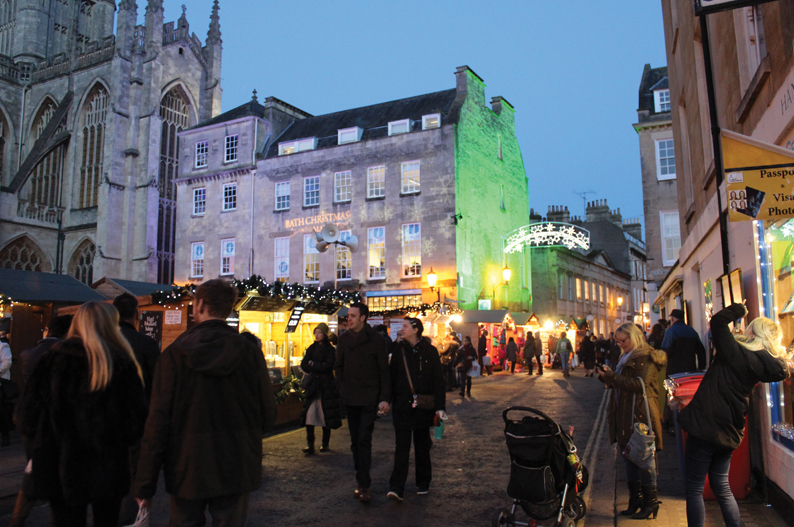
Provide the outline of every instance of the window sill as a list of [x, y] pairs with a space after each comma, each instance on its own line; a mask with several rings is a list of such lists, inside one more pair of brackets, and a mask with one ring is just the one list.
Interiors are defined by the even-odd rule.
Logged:
[[229, 213], [234, 212], [238, 209], [235, 208], [234, 209], [222, 210], [221, 213]]
[[304, 284], [313, 285], [319, 284], [320, 283], [319, 280], [317, 281], [305, 281]]
[[302, 210], [306, 210], [315, 209], [319, 208], [321, 206], [318, 204], [316, 205], [311, 205], [307, 206], [307, 205], [302, 206]]
[[667, 175], [661, 176], [657, 174], [657, 181], [661, 182], [662, 181], [674, 181], [676, 180], [676, 176], [675, 174], [671, 175]]
[[771, 66], [768, 53], [761, 61], [758, 68], [749, 84], [735, 113], [736, 122], [740, 124], [744, 122], [748, 115], [761, 90], [765, 84], [771, 73]]
[[235, 160], [225, 160], [223, 163], [223, 165], [230, 165], [236, 163], [238, 163], [238, 159], [233, 159]]
[[366, 200], [367, 202], [374, 201], [380, 201], [385, 200], [385, 195], [383, 196], [371, 197], [367, 197]]
[[410, 276], [406, 277], [401, 277], [400, 281], [406, 281], [404, 282], [411, 281], [421, 281], [422, 276]]
[[402, 193], [401, 191], [400, 196], [401, 198], [404, 197], [419, 196], [421, 193], [421, 191], [415, 191], [417, 192]]
[[352, 200], [347, 200], [343, 201], [335, 201], [334, 200], [333, 205], [350, 205]]
[[206, 166], [194, 166], [193, 170], [204, 170], [208, 168], [208, 165], [204, 165]]
[[207, 214], [203, 213], [201, 214], [193, 214], [192, 213], [191, 218], [201, 218], [205, 216]]
[[374, 277], [366, 279], [367, 283], [377, 283], [381, 282], [385, 283], [386, 278], [385, 276], [383, 277]]
[[274, 209], [274, 211], [272, 212], [277, 213], [288, 212], [291, 210], [288, 208], [284, 209]]

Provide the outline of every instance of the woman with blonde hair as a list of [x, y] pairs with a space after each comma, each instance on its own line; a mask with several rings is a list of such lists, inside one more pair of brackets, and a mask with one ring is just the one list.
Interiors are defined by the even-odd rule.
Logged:
[[142, 435], [147, 412], [142, 372], [129, 345], [120, 332], [118, 312], [112, 305], [89, 301], [77, 310], [66, 339], [57, 343], [41, 359], [28, 383], [17, 413], [21, 431], [31, 449], [31, 483], [26, 490], [30, 499], [44, 499], [49, 500], [53, 527], [86, 525], [87, 505], [92, 504], [94, 526], [117, 526], [120, 505], [130, 486], [129, 447], [138, 443]]
[[744, 304], [733, 304], [713, 316], [710, 323], [715, 351], [714, 357], [691, 403], [681, 411], [677, 421], [688, 434], [685, 455], [688, 527], [704, 526], [705, 510], [702, 495], [707, 474], [711, 488], [718, 500], [724, 521], [729, 527], [741, 525], [739, 510], [730, 488], [728, 475], [732, 453], [741, 443], [749, 401], [749, 396], [758, 382], [780, 382], [789, 376], [788, 354], [781, 344], [782, 332], [776, 323], [766, 317], [758, 317], [749, 324], [743, 335], [734, 336], [728, 325], [748, 315]]
[[[657, 450], [663, 449], [658, 399], [660, 391], [659, 374], [666, 366], [667, 356], [663, 351], [657, 350], [648, 345], [641, 330], [634, 323], [624, 323], [615, 332], [616, 342], [623, 352], [614, 370], [604, 365], [599, 379], [614, 391], [609, 410], [610, 438], [612, 443], [617, 442], [622, 453], [628, 443], [634, 429], [634, 423], [646, 423], [650, 420], [656, 438], [655, 443]], [[656, 518], [659, 506], [657, 499], [657, 471], [654, 465], [650, 471], [644, 471], [627, 458], [624, 458], [630, 497], [628, 508], [620, 514], [638, 519]], [[643, 387], [647, 396], [650, 419], [648, 415], [643, 397]]]

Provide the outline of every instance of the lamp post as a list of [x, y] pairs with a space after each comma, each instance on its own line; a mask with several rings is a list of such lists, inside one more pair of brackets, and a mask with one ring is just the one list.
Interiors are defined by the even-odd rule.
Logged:
[[[437, 274], [433, 271], [432, 266], [430, 271], [427, 275], [427, 279], [431, 292], [436, 292]], [[438, 297], [438, 302], [441, 303], [440, 292], [440, 286], [437, 291]]]
[[[506, 265], [502, 271], [502, 275], [503, 281], [499, 284], [494, 283], [492, 286], [492, 296], [495, 305], [495, 290], [500, 287], [509, 285], [509, 281], [511, 277], [512, 272]], [[494, 304], [494, 308], [496, 307]]]

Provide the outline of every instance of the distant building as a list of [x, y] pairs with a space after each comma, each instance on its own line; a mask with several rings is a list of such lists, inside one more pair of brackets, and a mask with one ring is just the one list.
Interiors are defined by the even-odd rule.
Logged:
[[653, 306], [650, 315], [650, 324], [656, 323], [663, 315], [659, 306], [654, 304], [658, 295], [658, 290], [665, 278], [677, 261], [681, 243], [676, 179], [675, 150], [673, 134], [669, 83], [666, 67], [653, 68], [647, 63], [644, 68], [639, 90], [638, 122], [633, 125], [639, 137], [644, 211], [645, 238], [647, 249], [648, 302]]
[[[528, 183], [515, 131], [515, 110], [503, 97], [495, 97], [486, 105], [483, 80], [465, 65], [456, 71], [456, 88], [315, 117], [271, 96], [261, 104], [256, 99], [180, 133], [178, 193], [176, 279], [180, 282], [199, 282], [220, 276], [244, 278], [256, 273], [268, 280], [363, 290], [370, 306], [380, 310], [453, 299], [460, 308], [476, 309], [481, 299], [519, 311], [529, 309], [526, 268], [519, 253], [504, 260], [502, 236], [527, 223]], [[329, 223], [337, 225], [343, 238], [358, 237], [358, 252], [339, 246], [319, 254], [314, 233]], [[515, 270], [508, 286], [498, 288], [505, 263]], [[438, 277], [434, 292], [426, 278], [432, 269]]]
[[606, 335], [627, 320], [643, 324], [643, 307], [646, 302], [644, 282], [645, 264], [645, 246], [641, 239], [641, 223], [637, 220], [627, 221], [623, 219], [619, 209], [611, 211], [605, 199], [587, 203], [585, 220], [571, 215], [566, 207], [550, 206], [545, 218], [531, 212], [531, 225], [543, 222], [556, 222], [578, 226], [590, 232], [590, 248], [586, 249], [557, 246], [528, 248], [531, 252], [533, 309], [542, 326], [548, 319], [555, 323], [560, 319], [586, 321], [594, 333]]

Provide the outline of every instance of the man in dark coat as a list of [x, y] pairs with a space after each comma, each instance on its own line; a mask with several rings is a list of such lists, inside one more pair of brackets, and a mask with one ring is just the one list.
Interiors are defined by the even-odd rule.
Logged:
[[672, 325], [665, 332], [661, 347], [668, 354], [667, 375], [706, 369], [706, 355], [704, 346], [696, 330], [684, 323], [684, 312], [680, 309], [671, 310], [670, 318]]
[[194, 325], [165, 350], [158, 361], [134, 488], [135, 497], [146, 506], [155, 492], [160, 469], [164, 468], [166, 490], [171, 494], [171, 525], [204, 524], [205, 510], [208, 506], [214, 523], [223, 521], [224, 525], [245, 525], [249, 494], [262, 484], [262, 436], [276, 421], [276, 404], [263, 353], [226, 323], [236, 301], [237, 289], [218, 279], [200, 284], [196, 291], [194, 303]]
[[26, 350], [21, 353], [19, 358], [21, 365], [21, 370], [24, 381], [27, 382], [34, 370], [36, 365], [43, 355], [52, 348], [55, 343], [65, 338], [69, 330], [73, 316], [71, 315], [54, 316], [50, 321], [44, 331], [43, 338], [39, 341], [35, 347]]
[[138, 301], [132, 294], [124, 293], [114, 299], [113, 304], [119, 312], [120, 320], [120, 331], [129, 343], [142, 370], [144, 376], [144, 380], [147, 397], [151, 398], [152, 383], [156, 363], [160, 355], [160, 348], [159, 343], [147, 335], [141, 333], [136, 329], [135, 324], [138, 319]]
[[372, 438], [377, 413], [385, 414], [390, 410], [391, 388], [387, 343], [367, 322], [369, 311], [366, 304], [358, 302], [351, 305], [348, 312], [348, 331], [339, 337], [334, 370], [341, 397], [346, 407], [357, 482], [354, 494], [361, 502], [370, 502]]
[[487, 353], [487, 340], [488, 334], [487, 330], [483, 330], [479, 338], [478, 345], [478, 360], [483, 377], [486, 373], [483, 362], [483, 358]]

